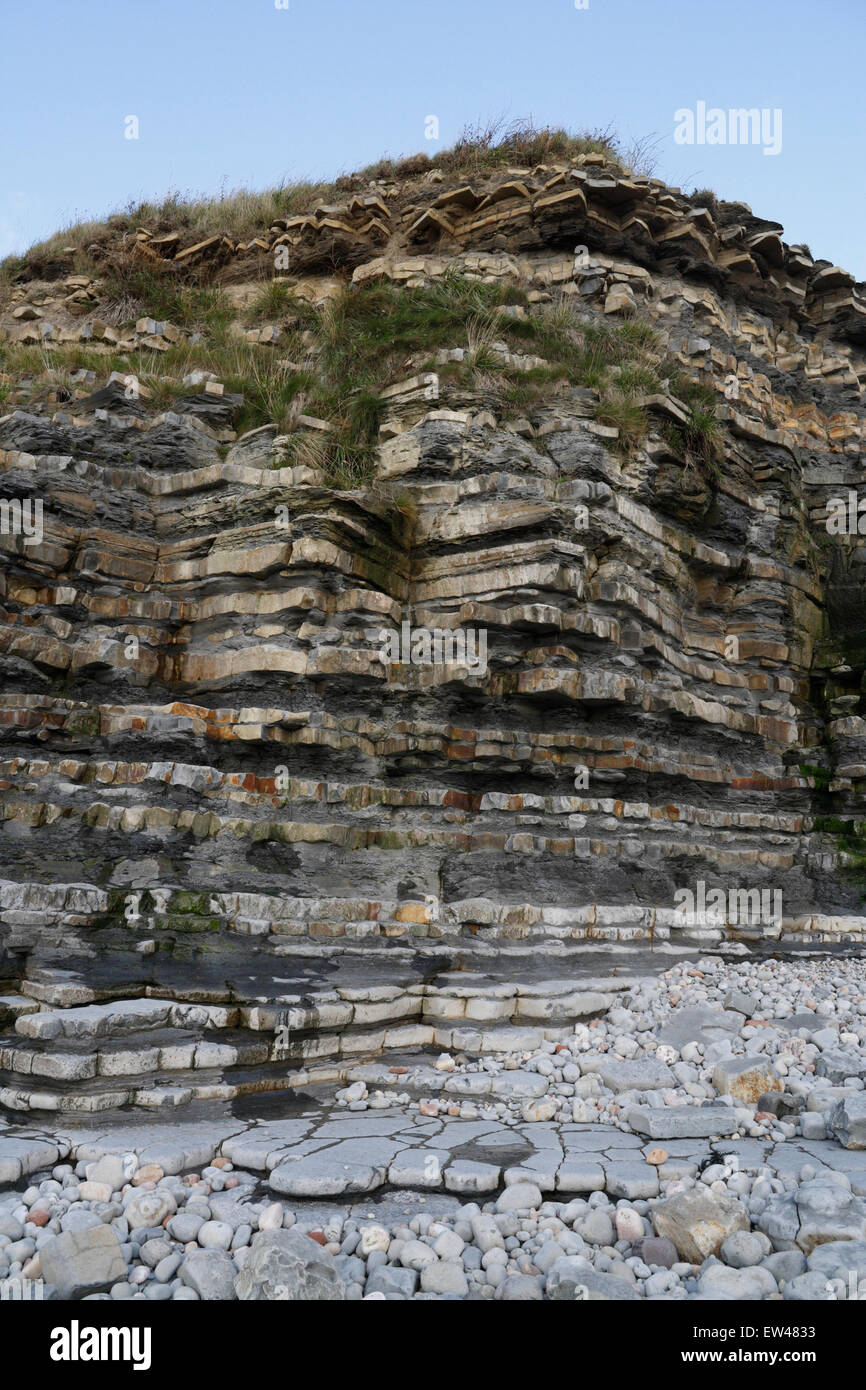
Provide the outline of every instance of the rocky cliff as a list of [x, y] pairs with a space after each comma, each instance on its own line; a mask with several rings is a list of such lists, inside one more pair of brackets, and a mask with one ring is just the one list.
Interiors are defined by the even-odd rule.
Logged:
[[167, 223], [107, 229], [82, 266], [80, 246], [27, 257], [10, 272], [2, 309], [0, 728], [0, 972], [5, 982], [0, 1103], [15, 1113], [175, 1109], [211, 1116], [248, 1094], [342, 1080], [353, 1061], [433, 1044], [495, 1050], [529, 1035], [556, 1038], [599, 1010], [636, 967], [683, 949], [750, 951], [863, 941], [859, 805], [866, 764], [861, 689], [866, 661], [857, 501], [866, 414], [865, 288], [743, 205], [691, 197], [590, 154], [533, 167], [410, 168], [399, 177], [345, 179], [331, 198], [261, 225], [254, 237], [194, 236]]

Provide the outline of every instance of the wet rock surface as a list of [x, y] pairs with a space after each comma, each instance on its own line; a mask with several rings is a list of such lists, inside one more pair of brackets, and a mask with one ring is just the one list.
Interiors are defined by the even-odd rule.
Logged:
[[[14, 1123], [0, 1132], [0, 1161], [23, 1170], [0, 1197], [0, 1277], [47, 1280], [49, 1296], [82, 1298], [354, 1300], [359, 1298], [541, 1300], [850, 1298], [866, 1271], [866, 1152], [846, 1144], [857, 1125], [864, 1085], [856, 1064], [866, 1050], [866, 998], [860, 961], [827, 959], [733, 964], [707, 956], [631, 982], [600, 1018], [576, 1025], [568, 1038], [518, 1053], [433, 1053], [422, 1067], [357, 1066], [358, 1079], [311, 1094], [293, 1118], [160, 1123], [71, 1126], [55, 1137]], [[755, 1064], [755, 1055], [804, 1106], [781, 1117], [718, 1087]], [[700, 1010], [708, 1042], [661, 1043], [676, 1016]], [[725, 1006], [731, 989], [749, 990], [752, 1008], [733, 1032]], [[838, 1085], [816, 1065], [825, 1051], [850, 1057], [850, 1075]], [[674, 1137], [648, 1136], [647, 1117], [676, 1118]], [[526, 1109], [548, 1096], [552, 1110], [528, 1118]], [[487, 1080], [490, 1088], [454, 1086], [461, 1078]], [[670, 1076], [636, 1065], [655, 1058]]]

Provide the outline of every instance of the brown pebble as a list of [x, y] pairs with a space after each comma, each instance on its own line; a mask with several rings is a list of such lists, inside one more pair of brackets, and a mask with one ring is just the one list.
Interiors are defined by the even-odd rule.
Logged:
[[132, 1180], [133, 1186], [142, 1186], [150, 1182], [155, 1183], [163, 1178], [164, 1172], [161, 1166], [157, 1164], [145, 1164], [138, 1169]]
[[313, 1240], [317, 1243], [323, 1246], [326, 1246], [328, 1242], [324, 1232], [322, 1230], [308, 1231], [309, 1238]]
[[668, 1158], [668, 1153], [661, 1147], [650, 1150], [647, 1156], [647, 1162], [654, 1166], [659, 1166], [665, 1163]]

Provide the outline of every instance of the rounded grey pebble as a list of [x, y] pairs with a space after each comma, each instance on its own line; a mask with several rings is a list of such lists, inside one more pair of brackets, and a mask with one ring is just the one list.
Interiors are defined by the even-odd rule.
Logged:
[[166, 1239], [162, 1238], [149, 1241], [142, 1246], [140, 1254], [142, 1262], [153, 1270], [164, 1260], [172, 1254], [171, 1243]]
[[168, 1284], [172, 1279], [180, 1265], [182, 1257], [180, 1253], [173, 1252], [164, 1258], [155, 1266], [154, 1271], [155, 1277], [157, 1281], [163, 1284]]
[[765, 1253], [761, 1242], [756, 1235], [746, 1231], [737, 1231], [726, 1238], [721, 1247], [720, 1254], [721, 1260], [733, 1268], [740, 1269], [748, 1268], [761, 1264]]
[[171, 1290], [167, 1285], [154, 1282], [147, 1285], [144, 1291], [144, 1297], [150, 1301], [163, 1301], [171, 1299]]
[[6, 1254], [11, 1263], [23, 1263], [34, 1255], [37, 1247], [32, 1239], [24, 1238], [9, 1245], [6, 1249]]
[[166, 1229], [171, 1237], [185, 1244], [196, 1239], [199, 1231], [206, 1219], [197, 1213], [187, 1210], [173, 1216], [168, 1223]]
[[237, 1227], [235, 1231], [229, 1248], [233, 1251], [248, 1245], [252, 1237], [252, 1227], [248, 1224], [244, 1224]]

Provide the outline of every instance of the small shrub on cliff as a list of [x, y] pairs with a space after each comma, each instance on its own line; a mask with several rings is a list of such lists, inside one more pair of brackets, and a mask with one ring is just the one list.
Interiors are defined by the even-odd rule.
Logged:
[[314, 385], [314, 377], [304, 369], [296, 370], [270, 358], [263, 362], [251, 353], [249, 358], [239, 357], [237, 371], [226, 375], [225, 384], [229, 389], [244, 394], [244, 405], [236, 426], [239, 432], [269, 423], [275, 423], [282, 432], [290, 427], [293, 417], [303, 406], [303, 398]]
[[288, 319], [301, 326], [306, 327], [313, 326], [318, 320], [318, 315], [310, 304], [295, 293], [294, 289], [288, 282], [276, 279], [265, 282], [246, 311], [246, 321], [252, 324], [265, 322], [275, 324], [285, 323]]
[[610, 128], [574, 135], [559, 127], [536, 127], [532, 121], [517, 121], [507, 126], [503, 116], [464, 127], [453, 147], [436, 154], [431, 162], [435, 166], [447, 171], [481, 171], [503, 165], [530, 166], [548, 162], [573, 160], [582, 154], [601, 154], [612, 164], [620, 165], [620, 155], [613, 132]]
[[141, 260], [130, 252], [112, 258], [102, 280], [99, 316], [108, 322], [127, 323], [143, 315], [170, 322], [188, 330], [208, 330], [214, 337], [224, 333], [232, 317], [231, 306], [222, 290], [215, 286], [185, 280], [168, 266], [162, 268]]
[[717, 476], [722, 452], [722, 431], [715, 414], [716, 397], [711, 389], [698, 383], [680, 380], [671, 383], [671, 391], [688, 407], [687, 423], [668, 426], [664, 432], [665, 439], [674, 454], [688, 464], [699, 467], [711, 476]]
[[633, 395], [620, 393], [615, 390], [605, 396], [600, 403], [596, 414], [599, 423], [616, 428], [619, 432], [618, 444], [620, 452], [627, 453], [637, 447], [645, 437], [648, 425], [646, 413], [639, 401]]

